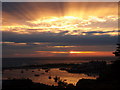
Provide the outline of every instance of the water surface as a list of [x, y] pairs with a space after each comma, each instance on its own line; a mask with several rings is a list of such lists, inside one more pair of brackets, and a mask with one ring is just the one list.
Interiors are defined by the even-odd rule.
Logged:
[[[65, 80], [66, 80], [67, 83], [71, 83], [75, 85], [78, 81], [80, 79], [84, 79], [82, 78], [87, 79], [96, 79], [96, 77], [92, 76], [88, 76], [85, 74], [75, 74], [69, 73], [66, 71], [62, 71], [58, 69], [60, 68], [54, 68], [52, 69], [49, 70], [51, 71], [45, 72], [45, 70], [41, 69], [27, 69], [29, 70], [25, 69], [17, 69], [9, 70], [5, 70], [3, 74], [3, 80], [7, 79], [11, 79], [15, 78], [17, 79], [28, 78], [32, 80], [34, 82], [41, 83], [49, 85], [56, 85], [58, 84], [54, 81], [53, 77], [54, 79], [57, 75], [58, 78], [59, 76], [62, 81]], [[35, 76], [35, 74], [39, 75], [41, 76]], [[50, 76], [51, 76], [51, 79], [47, 78]], [[20, 72], [23, 71], [23, 73]]]

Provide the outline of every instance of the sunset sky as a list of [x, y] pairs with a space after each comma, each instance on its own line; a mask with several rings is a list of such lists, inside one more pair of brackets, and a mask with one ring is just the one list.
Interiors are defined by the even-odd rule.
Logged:
[[3, 2], [2, 5], [2, 22], [3, 42], [1, 42], [3, 45], [3, 57], [66, 57], [83, 56], [81, 57], [88, 56], [113, 56], [112, 53], [115, 50], [117, 41], [118, 29], [118, 3], [116, 2], [30, 2], [15, 2]]

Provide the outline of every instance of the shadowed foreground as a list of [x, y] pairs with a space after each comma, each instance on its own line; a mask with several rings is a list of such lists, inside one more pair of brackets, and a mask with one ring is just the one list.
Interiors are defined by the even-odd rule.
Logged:
[[117, 90], [119, 88], [120, 90], [120, 70], [118, 70], [120, 67], [120, 60], [118, 60], [114, 61], [111, 65], [109, 65], [105, 68], [104, 69], [100, 74], [99, 78], [95, 79], [97, 80], [86, 79], [82, 79], [77, 82], [76, 86], [75, 86], [71, 84], [66, 84], [65, 82], [61, 81], [58, 82], [58, 86], [50, 86], [38, 83], [33, 83], [31, 80], [27, 79], [19, 79], [7, 80], [3, 80], [3, 89], [1, 90], [14, 90], [12, 89], [18, 90], [16, 89], [27, 90], [31, 89], [33, 90], [37, 89], [38, 90], [43, 88], [46, 89], [44, 88], [49, 89], [50, 89], [54, 90], [52, 89], [63, 88], [70, 88], [82, 90], [86, 89], [93, 90]]

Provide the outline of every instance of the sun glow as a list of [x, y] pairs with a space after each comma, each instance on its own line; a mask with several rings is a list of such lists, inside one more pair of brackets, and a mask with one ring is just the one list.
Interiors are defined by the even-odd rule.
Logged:
[[75, 54], [86, 53], [94, 53], [96, 52], [88, 51], [71, 51], [68, 53]]
[[89, 32], [96, 31], [96, 30], [101, 32], [102, 31], [104, 30], [105, 33], [93, 33], [93, 35], [109, 35], [114, 36], [112, 35], [116, 35], [118, 34], [115, 34], [119, 32], [110, 33], [106, 31], [110, 31], [117, 30], [117, 23], [113, 28], [112, 26], [109, 28], [105, 26], [107, 22], [108, 23], [114, 22], [118, 23], [117, 22], [117, 16], [108, 16], [104, 17], [90, 16], [87, 18], [83, 18], [72, 16], [64, 16], [62, 17], [44, 17], [40, 19], [36, 20], [26, 21], [25, 23], [27, 24], [21, 25], [17, 24], [13, 25], [3, 25], [2, 27], [2, 31], [6, 31], [15, 32], [21, 34], [30, 34], [36, 32], [43, 32], [60, 33], [65, 31], [69, 31], [63, 34], [68, 35], [88, 35], [85, 33]]
[[65, 53], [68, 54], [74, 54], [87, 53], [97, 53], [93, 51], [37, 51], [35, 52], [42, 53], [55, 53], [55, 54], [59, 53], [57, 54], [62, 53], [60, 54], [64, 53], [63, 54]]
[[[86, 56], [107, 56], [112, 55], [111, 50], [112, 52], [112, 46], [108, 47], [105, 47], [108, 45], [112, 43], [111, 40], [115, 40], [115, 38], [118, 34], [118, 2], [18, 2], [13, 2], [11, 3], [7, 2], [3, 2], [2, 5], [3, 6], [2, 11], [2, 29], [1, 29], [4, 35], [3, 38], [4, 41], [0, 43], [4, 45], [6, 50], [6, 56], [9, 52], [10, 57], [15, 55], [32, 56]], [[105, 37], [105, 40], [101, 39]]]
[[[48, 3], [43, 2], [39, 3], [27, 3], [18, 5], [14, 8], [18, 8], [17, 6], [19, 6], [20, 9], [18, 11], [10, 13], [5, 11], [4, 10], [5, 7], [3, 7], [3, 18], [2, 16], [3, 22], [2, 31], [6, 31], [13, 32], [21, 34], [31, 34], [35, 32], [41, 33], [45, 32], [56, 33], [60, 33], [65, 31], [69, 31], [68, 32], [63, 34], [66, 35], [88, 35], [85, 33], [93, 31], [103, 31], [110, 30], [108, 31], [117, 30], [118, 28], [118, 27], [115, 23], [117, 22], [118, 16], [118, 3], [102, 3], [93, 2], [95, 3], [79, 2], [70, 2]], [[104, 33], [97, 34], [95, 33], [94, 35], [110, 35], [112, 36], [117, 34], [115, 33], [110, 33], [106, 32]], [[31, 7], [31, 11], [29, 8], [27, 7]]]

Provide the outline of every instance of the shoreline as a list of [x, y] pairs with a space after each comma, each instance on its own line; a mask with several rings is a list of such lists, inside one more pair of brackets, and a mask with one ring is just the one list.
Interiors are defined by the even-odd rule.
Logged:
[[82, 73], [86, 74], [90, 76], [95, 75], [99, 75], [100, 72], [101, 74], [102, 69], [104, 69], [108, 66], [110, 65], [105, 62], [107, 61], [89, 61], [91, 62], [79, 63], [80, 64], [68, 63], [70, 64], [61, 63], [55, 64], [57, 63], [53, 64], [49, 64], [35, 65], [22, 66], [16, 67], [12, 67], [2, 68], [3, 73], [5, 69], [6, 70], [19, 69], [47, 69], [45, 70], [55, 68], [59, 68], [59, 70], [64, 70], [68, 72], [69, 73]]
[[[110, 89], [115, 90], [113, 89], [119, 88], [119, 80], [120, 80], [119, 76], [119, 72], [118, 68], [120, 67], [120, 61], [118, 60], [116, 60], [116, 61], [109, 65], [105, 65], [107, 66], [103, 69], [102, 70], [102, 71], [99, 77], [94, 80], [90, 79], [86, 79], [82, 78], [84, 79], [79, 79], [79, 82], [78, 80], [75, 86], [72, 84], [67, 84], [63, 82], [65, 81], [61, 82], [60, 80], [58, 87], [59, 88], [71, 88], [71, 85], [73, 89], [74, 88], [85, 89], [86, 88], [94, 90], [105, 89]], [[99, 62], [91, 62], [83, 64], [83, 66], [89, 65], [93, 65], [94, 64], [98, 66], [100, 65], [100, 66], [102, 65], [97, 63]], [[9, 85], [16, 85], [10, 82], [14, 82], [15, 80], [12, 81], [5, 81], [4, 88], [8, 85], [5, 85], [9, 82], [8, 86]], [[72, 66], [71, 70], [75, 68], [79, 69], [79, 67], [75, 67], [77, 66], [73, 67]], [[17, 83], [19, 86], [19, 83], [22, 83], [18, 81]], [[42, 88], [40, 85], [39, 83], [39, 88]], [[82, 66], [81, 64], [80, 68]], [[44, 87], [47, 88], [47, 86]], [[24, 87], [23, 85], [22, 87]], [[53, 85], [52, 87], [54, 87]], [[18, 86], [17, 88], [19, 88]]]

